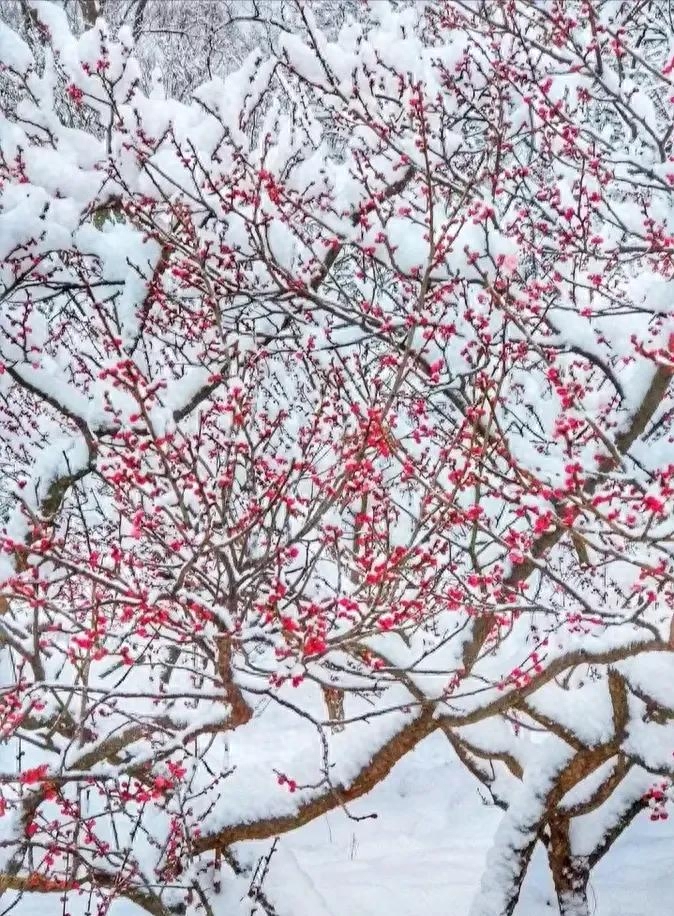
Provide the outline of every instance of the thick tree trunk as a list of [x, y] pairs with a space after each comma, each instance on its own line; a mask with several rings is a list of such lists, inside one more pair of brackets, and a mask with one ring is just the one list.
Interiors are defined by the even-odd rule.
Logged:
[[557, 898], [561, 916], [590, 916], [590, 911], [588, 902], [586, 886], [572, 890], [570, 895], [565, 893]]
[[590, 916], [587, 894], [590, 871], [587, 861], [584, 857], [574, 856], [572, 852], [569, 835], [569, 819], [559, 816], [554, 816], [549, 820], [550, 832], [550, 839], [548, 847], [548, 859], [552, 875], [561, 916]]
[[96, 0], [80, 0], [80, 6], [85, 24], [87, 28], [93, 27], [95, 24], [100, 12], [99, 6]]

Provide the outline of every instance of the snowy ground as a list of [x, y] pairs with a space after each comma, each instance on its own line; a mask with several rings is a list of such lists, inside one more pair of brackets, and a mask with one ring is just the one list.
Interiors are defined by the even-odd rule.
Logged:
[[[440, 735], [429, 738], [413, 755], [399, 763], [388, 779], [367, 797], [350, 807], [351, 814], [361, 816], [377, 812], [377, 818], [353, 822], [340, 809], [280, 840], [265, 883], [266, 894], [275, 903], [279, 916], [467, 916], [482, 874], [487, 851], [501, 816], [499, 809], [481, 803], [474, 780], [452, 760]], [[665, 916], [671, 912], [674, 895], [674, 823], [652, 823], [643, 815], [616, 845], [592, 877], [591, 898], [594, 916]], [[537, 854], [527, 880], [516, 916], [557, 916], [544, 856]], [[59, 897], [26, 896], [11, 911], [14, 916], [48, 916], [64, 912]], [[241, 858], [253, 862], [269, 850], [270, 842], [243, 844], [237, 851]], [[125, 902], [114, 905], [109, 916], [140, 916], [142, 911]], [[86, 900], [69, 900], [66, 910], [72, 916], [85, 916]], [[230, 916], [232, 902], [223, 886], [222, 911], [215, 916]], [[13, 899], [6, 894], [0, 902], [0, 915], [7, 912]]]
[[[468, 916], [472, 899], [478, 889], [487, 851], [501, 816], [500, 810], [482, 804], [472, 777], [449, 760], [444, 740], [439, 734], [427, 740], [418, 753], [401, 762], [386, 781], [367, 798], [350, 807], [356, 816], [377, 811], [378, 819], [353, 822], [340, 810], [282, 839], [273, 860], [265, 887], [283, 916]], [[595, 916], [663, 916], [671, 912], [674, 895], [674, 825], [669, 822], [652, 824], [645, 815], [638, 819], [597, 869], [591, 884], [591, 899]], [[543, 916], [557, 913], [544, 855], [536, 856], [520, 902], [517, 916]], [[260, 854], [270, 848], [268, 844], [255, 844]]]

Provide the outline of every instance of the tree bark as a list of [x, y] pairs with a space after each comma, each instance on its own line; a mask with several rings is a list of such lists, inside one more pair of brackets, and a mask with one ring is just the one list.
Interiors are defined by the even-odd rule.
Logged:
[[96, 0], [80, 0], [80, 6], [85, 24], [85, 26], [90, 28], [94, 26], [100, 13], [98, 4], [97, 4]]
[[587, 893], [590, 871], [586, 858], [573, 855], [569, 835], [570, 820], [557, 814], [549, 819], [550, 838], [548, 846], [548, 859], [552, 875], [559, 908], [560, 916], [590, 916]]

